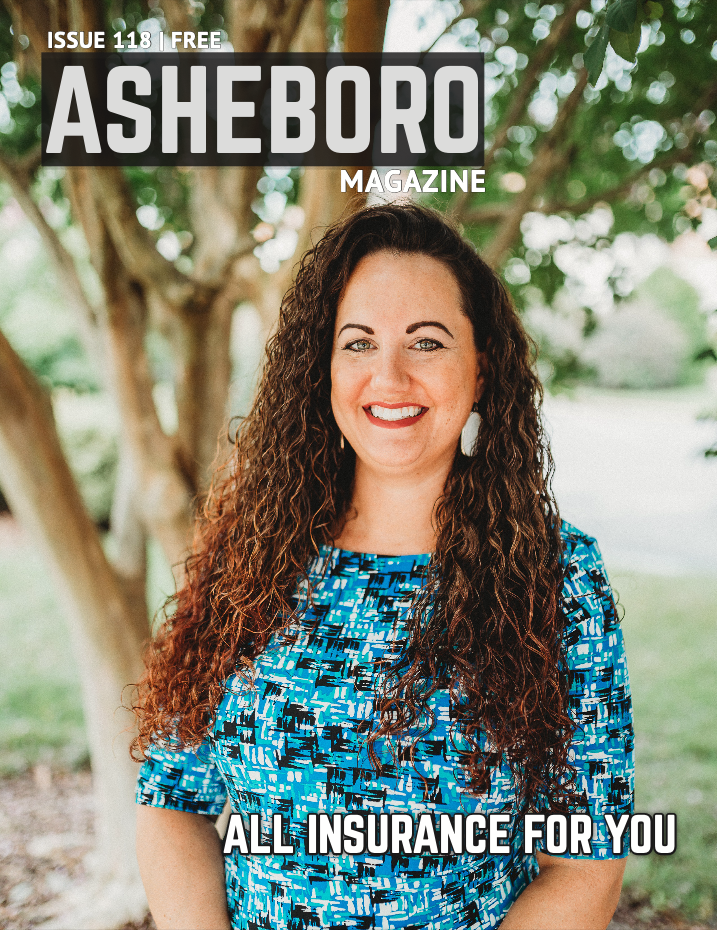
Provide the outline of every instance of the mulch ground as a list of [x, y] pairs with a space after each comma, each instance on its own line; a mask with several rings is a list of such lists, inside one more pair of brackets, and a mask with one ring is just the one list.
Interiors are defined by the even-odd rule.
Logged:
[[9, 930], [27, 930], [49, 917], [47, 905], [57, 896], [85, 876], [83, 861], [93, 844], [93, 816], [90, 773], [85, 771], [68, 773], [51, 772], [46, 766], [38, 766], [34, 773], [0, 780], [0, 926]]
[[[46, 920], [50, 913], [53, 899], [74, 883], [85, 878], [84, 857], [92, 849], [93, 838], [91, 776], [89, 772], [55, 772], [44, 766], [38, 766], [32, 773], [0, 780], [0, 926], [6, 930], [31, 930]], [[609, 930], [714, 930], [715, 925], [690, 923], [675, 913], [657, 913], [643, 901], [632, 899], [626, 892]], [[150, 915], [144, 921], [125, 925], [121, 930], [156, 930]]]

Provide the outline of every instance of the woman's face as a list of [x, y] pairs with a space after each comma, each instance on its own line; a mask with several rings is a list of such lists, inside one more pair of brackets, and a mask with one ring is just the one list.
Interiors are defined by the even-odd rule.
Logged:
[[474, 404], [482, 393], [485, 358], [475, 347], [472, 323], [462, 310], [460, 290], [452, 272], [440, 261], [422, 254], [399, 254], [383, 251], [366, 256], [358, 263], [338, 304], [331, 363], [332, 409], [339, 428], [356, 453], [358, 464], [383, 473], [427, 473], [439, 468], [449, 473], [462, 429]]

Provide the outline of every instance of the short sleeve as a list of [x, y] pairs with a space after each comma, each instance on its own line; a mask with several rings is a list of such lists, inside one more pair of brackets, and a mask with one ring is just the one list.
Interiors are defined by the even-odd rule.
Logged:
[[[568, 561], [563, 590], [563, 604], [567, 621], [563, 642], [563, 652], [569, 679], [569, 713], [576, 725], [569, 758], [576, 771], [576, 788], [586, 798], [593, 824], [592, 857], [600, 859], [619, 858], [612, 850], [612, 840], [604, 818], [605, 813], [612, 814], [617, 822], [623, 813], [631, 814], [634, 806], [634, 739], [631, 694], [623, 638], [612, 593], [599, 548], [595, 540], [571, 529], [566, 539]], [[623, 835], [623, 855], [628, 855], [629, 827]]]
[[227, 795], [227, 788], [219, 770], [212, 761], [208, 745], [204, 742], [196, 752], [188, 751], [174, 751], [154, 745], [150, 746], [138, 776], [135, 800], [139, 804], [213, 816], [221, 814]]

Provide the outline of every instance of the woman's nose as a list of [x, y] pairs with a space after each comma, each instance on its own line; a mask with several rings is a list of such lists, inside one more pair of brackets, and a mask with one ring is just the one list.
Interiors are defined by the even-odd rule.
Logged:
[[375, 365], [372, 377], [373, 387], [384, 392], [403, 390], [410, 382], [410, 374], [400, 347], [382, 347], [375, 357]]

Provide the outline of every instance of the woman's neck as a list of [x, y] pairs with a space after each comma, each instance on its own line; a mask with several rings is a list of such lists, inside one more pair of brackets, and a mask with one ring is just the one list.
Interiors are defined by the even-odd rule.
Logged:
[[440, 473], [426, 475], [418, 478], [405, 476], [388, 477], [376, 475], [357, 463], [352, 499], [347, 520], [340, 534], [334, 541], [335, 546], [353, 551], [392, 555], [416, 554], [434, 551], [436, 542], [436, 535], [433, 520], [436, 504], [443, 492], [447, 475]]

